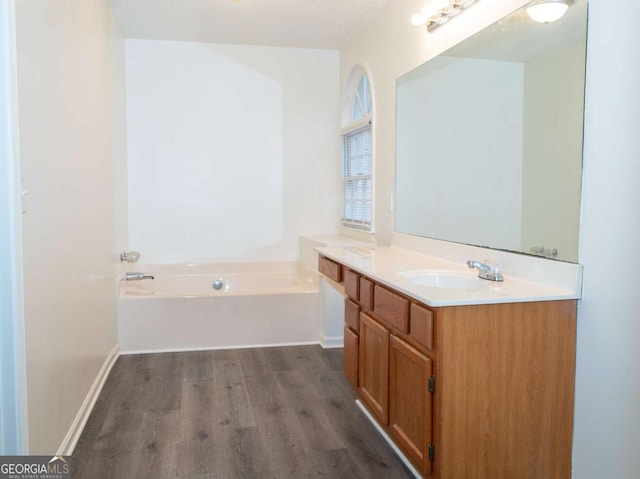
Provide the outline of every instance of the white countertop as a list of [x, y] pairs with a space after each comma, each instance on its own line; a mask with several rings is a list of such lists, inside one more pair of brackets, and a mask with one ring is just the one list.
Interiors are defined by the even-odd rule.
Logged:
[[326, 247], [316, 248], [319, 253], [423, 303], [433, 307], [542, 301], [580, 299], [580, 287], [562, 289], [540, 282], [536, 282], [504, 273], [504, 282], [495, 282], [477, 278], [477, 283], [468, 288], [447, 288], [419, 285], [415, 284], [399, 273], [424, 270], [436, 270], [461, 275], [477, 275], [477, 271], [472, 271], [464, 264], [391, 246], [392, 247]]

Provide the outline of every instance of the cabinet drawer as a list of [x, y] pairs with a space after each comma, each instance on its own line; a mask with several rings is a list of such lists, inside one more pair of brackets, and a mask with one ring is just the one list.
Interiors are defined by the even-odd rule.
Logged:
[[358, 388], [358, 368], [359, 346], [359, 337], [350, 328], [346, 327], [344, 329], [344, 361], [343, 363], [345, 376], [354, 388]]
[[411, 304], [410, 311], [410, 325], [409, 336], [430, 350], [433, 350], [433, 334], [434, 312], [416, 304]]
[[375, 285], [374, 290], [374, 312], [381, 318], [403, 333], [409, 333], [409, 301], [401, 296], [379, 285]]
[[359, 332], [359, 321], [360, 307], [354, 302], [348, 299], [345, 299], [345, 322], [347, 326], [357, 333]]
[[373, 310], [374, 305], [373, 301], [374, 295], [374, 286], [373, 282], [361, 276], [360, 281], [360, 297], [359, 302], [362, 307], [367, 310]]
[[344, 284], [345, 294], [351, 299], [357, 302], [360, 298], [360, 275], [350, 270], [345, 269], [344, 274]]
[[321, 256], [319, 258], [319, 271], [326, 276], [331, 279], [337, 282], [341, 282], [342, 277], [341, 265], [332, 261], [325, 257]]

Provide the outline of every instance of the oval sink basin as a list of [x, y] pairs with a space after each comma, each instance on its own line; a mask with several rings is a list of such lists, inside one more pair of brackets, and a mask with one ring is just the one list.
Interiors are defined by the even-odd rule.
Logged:
[[476, 289], [482, 286], [481, 280], [474, 274], [451, 271], [412, 271], [408, 272], [400, 273], [397, 275], [416, 285], [439, 288], [460, 289]]

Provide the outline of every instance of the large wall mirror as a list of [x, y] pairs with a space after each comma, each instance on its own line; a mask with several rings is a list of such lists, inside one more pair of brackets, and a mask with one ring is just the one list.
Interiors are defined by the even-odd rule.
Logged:
[[587, 0], [574, 0], [563, 17], [552, 23], [536, 23], [527, 14], [524, 7], [398, 79], [397, 84], [396, 218], [396, 232], [577, 262], [582, 161], [587, 10]]

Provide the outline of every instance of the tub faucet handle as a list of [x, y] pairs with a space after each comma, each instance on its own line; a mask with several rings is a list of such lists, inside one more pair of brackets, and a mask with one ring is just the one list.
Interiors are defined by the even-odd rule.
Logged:
[[120, 261], [123, 262], [132, 263], [136, 263], [139, 259], [141, 254], [137, 251], [133, 251], [127, 252], [123, 251], [120, 255]]

